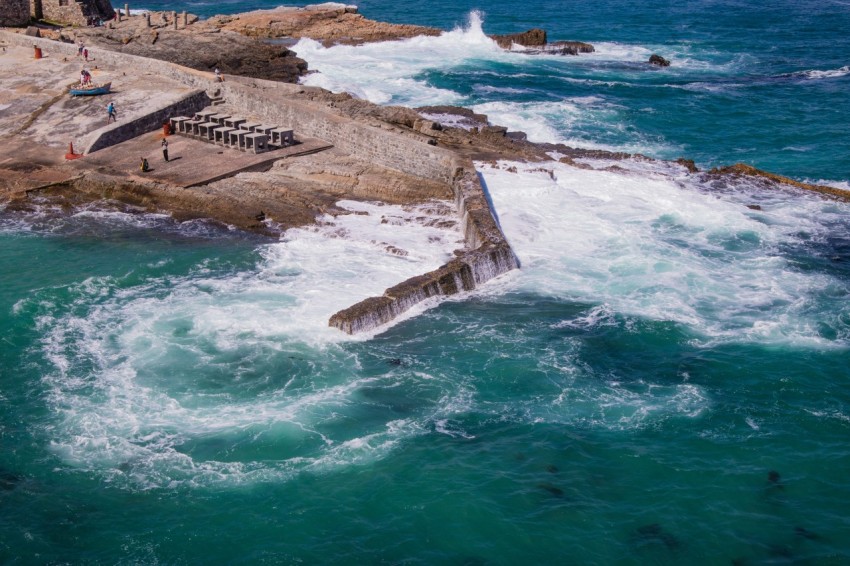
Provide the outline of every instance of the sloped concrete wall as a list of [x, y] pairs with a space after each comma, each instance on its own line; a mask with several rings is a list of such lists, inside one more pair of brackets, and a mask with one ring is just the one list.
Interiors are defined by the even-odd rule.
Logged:
[[196, 90], [173, 103], [153, 111], [139, 118], [129, 121], [120, 121], [105, 129], [98, 132], [96, 136], [85, 149], [84, 153], [88, 154], [134, 138], [145, 133], [158, 129], [173, 116], [191, 115], [209, 105], [210, 100], [206, 92], [202, 90]]

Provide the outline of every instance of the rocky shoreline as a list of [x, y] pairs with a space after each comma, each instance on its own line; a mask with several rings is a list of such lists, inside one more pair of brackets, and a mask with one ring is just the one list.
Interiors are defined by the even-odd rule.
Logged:
[[[529, 142], [522, 132], [512, 132], [465, 108], [445, 106], [414, 109], [376, 105], [349, 95], [293, 84], [307, 69], [306, 63], [284, 45], [267, 43], [269, 39], [312, 37], [328, 44], [388, 40], [440, 32], [434, 29], [372, 22], [346, 6], [323, 9], [277, 9], [199, 20], [167, 13], [131, 17], [102, 28], [64, 29], [51, 32], [61, 43], [48, 46], [48, 59], [43, 77], [18, 76], [0, 80], [1, 96], [12, 101], [10, 119], [0, 125], [16, 129], [16, 136], [0, 141], [0, 204], [8, 211], [25, 211], [46, 200], [68, 206], [105, 199], [136, 210], [168, 212], [177, 219], [210, 218], [240, 228], [275, 237], [290, 228], [311, 224], [324, 215], [346, 214], [335, 205], [341, 198], [409, 204], [438, 200], [453, 203], [463, 225], [466, 244], [447, 265], [389, 288], [383, 296], [370, 298], [332, 316], [329, 323], [349, 334], [381, 326], [417, 302], [469, 290], [519, 265], [493, 218], [471, 160], [558, 161], [575, 167], [589, 168], [581, 159], [651, 160], [644, 156]], [[72, 43], [79, 40], [91, 47], [98, 70], [119, 78], [127, 89], [119, 98], [131, 114], [145, 115], [154, 101], [164, 109], [188, 97], [225, 101], [233, 113], [252, 114], [292, 126], [299, 132], [320, 138], [334, 147], [319, 154], [279, 160], [260, 169], [191, 188], [137, 173], [118, 163], [120, 159], [65, 161], [58, 132], [104, 136], [100, 110], [87, 102], [67, 98], [61, 74], [78, 65]], [[769, 187], [788, 186], [850, 201], [850, 191], [801, 183], [740, 164], [701, 173], [691, 161], [678, 160], [689, 173], [711, 176], [747, 175]], [[544, 32], [501, 37], [502, 46], [524, 45], [530, 49], [549, 46]], [[21, 36], [5, 34], [4, 68], [21, 68], [11, 57], [25, 58]], [[132, 147], [140, 151], [159, 143], [162, 134], [138, 132]], [[218, 67], [225, 71], [226, 81], [218, 84], [210, 69]], [[592, 45], [561, 45], [578, 53], [592, 51]], [[69, 122], [69, 114], [91, 117]], [[128, 133], [114, 143], [130, 143]], [[159, 95], [145, 95], [145, 87]]]

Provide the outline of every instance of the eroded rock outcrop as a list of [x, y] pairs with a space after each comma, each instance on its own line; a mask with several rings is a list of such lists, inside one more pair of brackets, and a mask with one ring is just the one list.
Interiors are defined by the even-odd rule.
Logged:
[[499, 46], [505, 49], [510, 49], [515, 44], [527, 47], [541, 47], [547, 44], [547, 33], [544, 29], [535, 28], [525, 32], [513, 34], [495, 35], [490, 36]]
[[225, 74], [248, 76], [293, 83], [307, 72], [307, 63], [286, 47], [281, 45], [271, 45], [235, 32], [208, 27], [199, 23], [176, 29], [169, 25], [160, 23], [148, 28], [142, 18], [135, 16], [119, 23], [113, 22], [111, 27], [70, 29], [63, 32], [63, 38], [67, 41], [84, 41], [96, 56], [96, 48], [101, 47], [109, 50], [172, 62], [194, 69], [208, 71], [218, 68]]
[[784, 176], [764, 171], [743, 163], [739, 163], [730, 166], [714, 168], [709, 171], [709, 174], [716, 175], [724, 175], [745, 176], [768, 181], [774, 184], [781, 184], [819, 193], [845, 201], [850, 202], [850, 191], [840, 189], [833, 187], [800, 182]]
[[549, 43], [547, 39], [547, 33], [544, 29], [535, 28], [522, 33], [490, 36], [501, 48], [510, 49], [517, 45], [525, 48], [524, 53], [535, 54], [542, 53], [560, 55], [577, 55], [581, 53], [591, 53], [595, 51], [594, 46], [588, 43], [577, 41], [557, 41]]
[[326, 45], [341, 44], [359, 44], [369, 42], [395, 40], [423, 35], [434, 36], [443, 33], [439, 29], [422, 26], [402, 24], [394, 24], [370, 20], [358, 13], [356, 6], [349, 6], [338, 4], [322, 4], [303, 8], [281, 7], [270, 10], [259, 10], [236, 15], [216, 16], [204, 22], [208, 27], [237, 32], [251, 37], [266, 38], [279, 38], [286, 37], [295, 38], [310, 37]]
[[654, 54], [650, 56], [648, 61], [650, 64], [662, 67], [670, 66], [671, 62], [658, 54]]

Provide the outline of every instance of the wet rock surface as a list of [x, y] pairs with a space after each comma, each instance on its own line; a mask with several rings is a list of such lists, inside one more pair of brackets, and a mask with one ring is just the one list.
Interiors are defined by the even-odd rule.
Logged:
[[662, 67], [670, 66], [671, 62], [658, 54], [654, 54], [650, 56], [648, 61], [650, 64]]

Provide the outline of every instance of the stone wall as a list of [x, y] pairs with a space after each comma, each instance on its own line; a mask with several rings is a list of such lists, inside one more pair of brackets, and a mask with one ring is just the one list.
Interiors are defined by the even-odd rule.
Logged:
[[88, 154], [134, 138], [157, 129], [161, 129], [163, 124], [167, 122], [172, 116], [191, 115], [209, 105], [210, 100], [206, 92], [202, 90], [197, 90], [192, 92], [173, 103], [149, 113], [132, 121], [122, 122], [116, 122], [106, 129], [98, 131], [96, 136], [85, 149], [84, 153]]
[[453, 175], [452, 162], [456, 154], [448, 150], [428, 145], [429, 136], [396, 132], [394, 126], [376, 121], [372, 124], [355, 121], [328, 111], [321, 105], [314, 105], [302, 100], [296, 100], [287, 95], [304, 90], [303, 86], [250, 79], [231, 80], [229, 76], [226, 82], [220, 84], [221, 94], [229, 105], [245, 109], [247, 113], [261, 116], [270, 123], [292, 128], [298, 133], [322, 139], [364, 160], [413, 175], [450, 183]]
[[67, 24], [81, 26], [87, 25], [89, 17], [96, 17], [106, 21], [114, 17], [115, 13], [109, 0], [31, 0], [30, 7], [32, 15], [38, 19]]
[[0, 4], [0, 26], [26, 26], [30, 21], [30, 9], [29, 0], [3, 0]]

